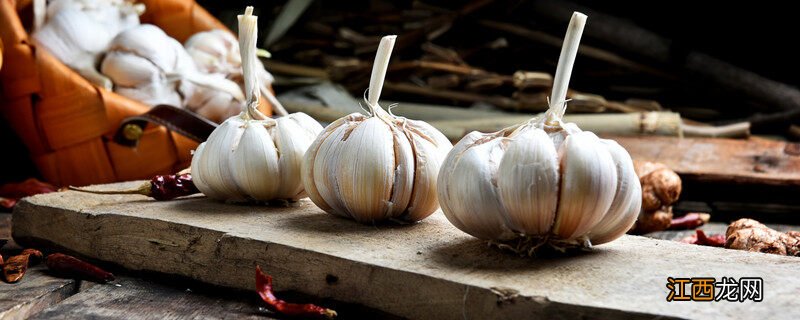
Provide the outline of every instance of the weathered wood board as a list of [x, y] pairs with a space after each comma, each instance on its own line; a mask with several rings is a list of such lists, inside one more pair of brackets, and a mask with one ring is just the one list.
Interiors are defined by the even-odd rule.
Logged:
[[29, 319], [221, 319], [274, 319], [269, 312], [259, 310], [256, 303], [256, 295], [233, 294], [229, 292], [224, 296], [219, 295], [215, 296], [160, 284], [151, 281], [127, 277], [118, 277], [114, 284], [97, 285], [70, 297], [59, 303], [41, 311]]
[[[656, 317], [800, 319], [799, 279], [800, 259], [689, 245], [668, 241], [628, 236], [584, 254], [568, 257], [530, 259], [517, 257], [498, 251], [452, 227], [440, 213], [414, 225], [362, 225], [324, 213], [307, 200], [285, 207], [227, 205], [199, 197], [167, 202], [155, 202], [141, 196], [104, 196], [65, 192], [28, 197], [18, 205], [14, 214], [14, 238], [21, 243], [47, 243], [136, 270], [149, 270], [185, 276], [212, 284], [247, 289], [254, 287], [254, 264], [258, 263], [274, 276], [277, 290], [292, 290], [320, 297], [358, 303], [401, 316], [423, 319], [492, 319], [608, 317], [640, 319]], [[763, 302], [667, 302], [667, 277], [762, 277], [764, 282]], [[105, 188], [122, 188], [136, 183], [101, 186]]]
[[[47, 274], [46, 269], [42, 264], [28, 269], [24, 278], [20, 282], [11, 284], [0, 281], [0, 320], [25, 319], [48, 307], [59, 302], [76, 293], [81, 289], [91, 287], [92, 283], [58, 278]], [[5, 240], [9, 239], [11, 235], [11, 214], [0, 213], [0, 239]], [[12, 241], [1, 248], [0, 254], [6, 259], [22, 250]]]
[[663, 163], [682, 176], [704, 181], [800, 187], [800, 144], [796, 143], [753, 138], [745, 140], [710, 138], [682, 138], [653, 136], [641, 137], [609, 136], [627, 149], [634, 159]]
[[43, 265], [30, 268], [27, 272], [25, 276], [20, 282], [12, 284], [5, 283], [0, 281], [0, 319], [4, 320], [21, 319], [26, 319], [46, 308], [58, 303], [85, 288], [91, 287], [93, 283], [53, 277], [47, 274]]

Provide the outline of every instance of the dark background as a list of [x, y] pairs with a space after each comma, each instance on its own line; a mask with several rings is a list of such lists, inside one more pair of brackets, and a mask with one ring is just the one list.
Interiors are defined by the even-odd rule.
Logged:
[[[796, 60], [800, 53], [797, 43], [800, 29], [797, 25], [797, 13], [789, 2], [767, 1], [597, 1], [576, 0], [575, 3], [627, 20], [670, 39], [678, 51], [692, 49], [706, 53], [772, 79], [795, 85], [800, 84], [800, 69]], [[237, 11], [247, 5], [254, 5], [261, 13], [261, 33], [262, 37], [270, 21], [286, 1], [244, 1], [240, 0], [226, 1], [198, 0], [200, 4], [215, 14], [228, 10]], [[369, 12], [373, 4], [368, 1], [332, 1], [318, 0], [305, 15], [313, 14], [314, 7], [346, 7], [353, 11]], [[512, 8], [514, 20], [527, 15], [525, 9], [531, 1], [495, 1], [489, 8]], [[431, 1], [426, 3], [454, 8], [468, 1]], [[410, 7], [413, 1], [391, 1], [396, 7]], [[233, 23], [231, 15], [219, 17], [228, 24]], [[528, 12], [533, 23], [537, 20], [536, 12]], [[502, 10], [493, 9], [499, 12], [501, 18], [504, 14]], [[586, 27], [591, 28], [591, 16]]]
[[[703, 52], [766, 77], [796, 86], [800, 83], [800, 78], [797, 58], [800, 54], [797, 43], [796, 13], [788, 2], [756, 1], [739, 2], [731, 1], [596, 1], [576, 0], [578, 4], [624, 19], [652, 31], [669, 40], [678, 60], [670, 62], [678, 66], [681, 52], [696, 51]], [[564, 26], [549, 22], [531, 8], [534, 1], [496, 1], [478, 13], [481, 17], [490, 17], [496, 20], [525, 24], [531, 28], [551, 29], [552, 34], [563, 34]], [[18, 181], [36, 174], [35, 168], [27, 156], [27, 152], [7, 124], [0, 122], [0, 145], [3, 149], [3, 168], [0, 172], [0, 183]], [[269, 26], [286, 1], [222, 1], [198, 0], [198, 3], [217, 16], [229, 26], [235, 25], [235, 15], [246, 5], [255, 5], [261, 18], [261, 36], [265, 36]], [[302, 23], [332, 7], [343, 8], [350, 12], [368, 14], [386, 5], [373, 1], [320, 1], [315, 2], [289, 33], [302, 31]], [[587, 38], [586, 43], [645, 62], [647, 58], [639, 57], [623, 48], [610, 47]], [[459, 8], [466, 1], [432, 1], [428, 4], [453, 8]], [[519, 60], [519, 64], [529, 64], [531, 68], [547, 68], [553, 61], [533, 61]], [[591, 79], [575, 77], [575, 87], [596, 87]], [[693, 100], [692, 94], [698, 95], [699, 101], [722, 99], [717, 96], [705, 97], [700, 93], [695, 92], [678, 99]], [[400, 8], [411, 7], [412, 1], [394, 1], [390, 4]], [[447, 41], [463, 41], [443, 36], [441, 45], [447, 45]], [[576, 73], [587, 66], [580, 60], [576, 65]], [[479, 39], [481, 30], [472, 28], [467, 32], [474, 32]], [[588, 21], [587, 28], [592, 28], [592, 16]], [[277, 59], [283, 59], [279, 50], [275, 54]], [[733, 117], [742, 115], [731, 110]], [[510, 45], [512, 50], [515, 43], [512, 39]]]

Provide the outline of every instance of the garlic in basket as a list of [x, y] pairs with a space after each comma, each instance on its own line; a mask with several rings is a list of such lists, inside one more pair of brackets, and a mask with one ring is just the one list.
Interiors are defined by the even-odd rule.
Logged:
[[43, 47], [62, 62], [96, 85], [111, 90], [112, 86], [111, 80], [97, 71], [96, 65], [99, 55], [108, 48], [109, 44], [117, 34], [139, 24], [139, 16], [144, 10], [144, 6], [127, 1], [115, 0], [94, 1], [80, 0], [61, 0], [53, 1], [47, 8], [45, 13], [44, 0], [34, 1], [35, 30], [32, 36], [38, 45]]
[[309, 196], [316, 205], [329, 213], [352, 218], [360, 222], [371, 222], [390, 219], [406, 221], [418, 221], [430, 215], [439, 207], [436, 195], [436, 179], [440, 164], [452, 146], [445, 136], [425, 122], [396, 117], [380, 108], [378, 102], [396, 36], [387, 36], [381, 40], [374, 63], [366, 102], [371, 112], [370, 116], [354, 113], [337, 120], [325, 128], [309, 149], [303, 161], [303, 182]]
[[[162, 104], [177, 106], [185, 106], [192, 111], [202, 111], [198, 105], [188, 105], [184, 102], [195, 101], [204, 102], [205, 99], [189, 99], [199, 91], [206, 89], [213, 90], [221, 100], [230, 101], [235, 114], [241, 111], [244, 94], [237, 84], [219, 75], [202, 74], [197, 69], [193, 61], [181, 44], [154, 25], [144, 24], [119, 33], [113, 40], [101, 65], [101, 72], [114, 81], [114, 91], [122, 95], [142, 102], [151, 106]], [[199, 113], [209, 119], [219, 121], [223, 120], [227, 110], [222, 114], [215, 112]]]
[[252, 14], [253, 7], [247, 7], [245, 14], [239, 16], [239, 42], [242, 59], [247, 107], [241, 114], [228, 119], [212, 132], [207, 141], [199, 145], [193, 156], [191, 168], [195, 184], [199, 190], [209, 197], [214, 199], [237, 202], [244, 201], [294, 200], [304, 195], [300, 174], [301, 161], [304, 154], [322, 128], [321, 125], [304, 113], [296, 113], [276, 119], [267, 118], [257, 110], [259, 94], [255, 48], [257, 29], [257, 17]]
[[[193, 35], [185, 42], [184, 46], [189, 54], [193, 59], [200, 72], [211, 74], [220, 74], [243, 87], [242, 62], [237, 40], [231, 33], [225, 30], [215, 29], [208, 31], [200, 32]], [[273, 109], [279, 115], [287, 115], [286, 111], [270, 90], [270, 86], [274, 80], [273, 76], [266, 70], [260, 60], [256, 60], [256, 72], [259, 79], [259, 88], [263, 97], [267, 98]], [[210, 107], [214, 104], [206, 104], [206, 107]]]
[[145, 5], [141, 3], [137, 3], [133, 0], [52, 0], [47, 6], [46, 13], [47, 19], [50, 19], [60, 12], [69, 9], [76, 9], [85, 13], [94, 21], [101, 23], [110, 33], [115, 34], [140, 24], [139, 18], [145, 11]]
[[539, 247], [546, 244], [558, 249], [570, 247], [586, 247], [611, 241], [623, 235], [635, 221], [641, 206], [641, 188], [630, 157], [626, 150], [612, 140], [601, 139], [591, 132], [581, 130], [574, 124], [561, 122], [566, 108], [566, 93], [586, 16], [576, 12], [572, 16], [557, 67], [549, 109], [542, 118], [535, 118], [525, 123], [490, 134], [470, 133], [457, 143], [444, 162], [439, 176], [438, 193], [443, 211], [450, 222], [460, 229], [476, 237], [494, 242], [520, 253], [531, 254]]

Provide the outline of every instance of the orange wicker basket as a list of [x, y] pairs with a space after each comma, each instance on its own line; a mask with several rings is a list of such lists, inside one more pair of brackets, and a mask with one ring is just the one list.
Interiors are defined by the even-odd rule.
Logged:
[[[198, 143], [158, 126], [147, 127], [136, 148], [119, 145], [111, 139], [122, 119], [146, 112], [150, 107], [95, 86], [70, 69], [44, 50], [37, 48], [29, 38], [23, 23], [30, 20], [31, 0], [0, 0], [0, 38], [4, 46], [1, 50], [5, 64], [0, 71], [0, 112], [27, 147], [36, 165], [46, 180], [57, 185], [81, 185], [147, 178], [156, 174], [172, 173], [189, 165], [191, 153]], [[141, 17], [142, 23], [153, 23], [182, 43], [194, 33], [214, 29], [226, 29], [222, 24], [192, 0], [141, 0], [146, 6], [146, 13]], [[266, 103], [261, 109], [270, 115], [271, 108]]]

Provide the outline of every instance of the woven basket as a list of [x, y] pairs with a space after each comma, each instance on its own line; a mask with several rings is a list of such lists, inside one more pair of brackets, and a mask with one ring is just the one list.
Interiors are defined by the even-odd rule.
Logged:
[[[0, 70], [0, 112], [27, 147], [32, 159], [46, 180], [57, 185], [82, 185], [148, 178], [156, 174], [173, 173], [189, 165], [191, 154], [197, 143], [162, 127], [150, 126], [143, 134], [137, 147], [133, 148], [116, 144], [111, 138], [124, 118], [145, 113], [150, 107], [95, 86], [42, 49], [35, 47], [22, 23], [31, 20], [31, 0], [0, 0], [0, 37], [3, 46], [0, 50], [4, 64]], [[222, 24], [192, 0], [143, 0], [147, 11], [141, 18], [142, 23], [149, 23], [159, 26], [168, 34], [182, 43], [194, 33], [214, 29], [226, 29]], [[261, 108], [265, 114], [271, 114], [271, 107], [265, 102]]]

